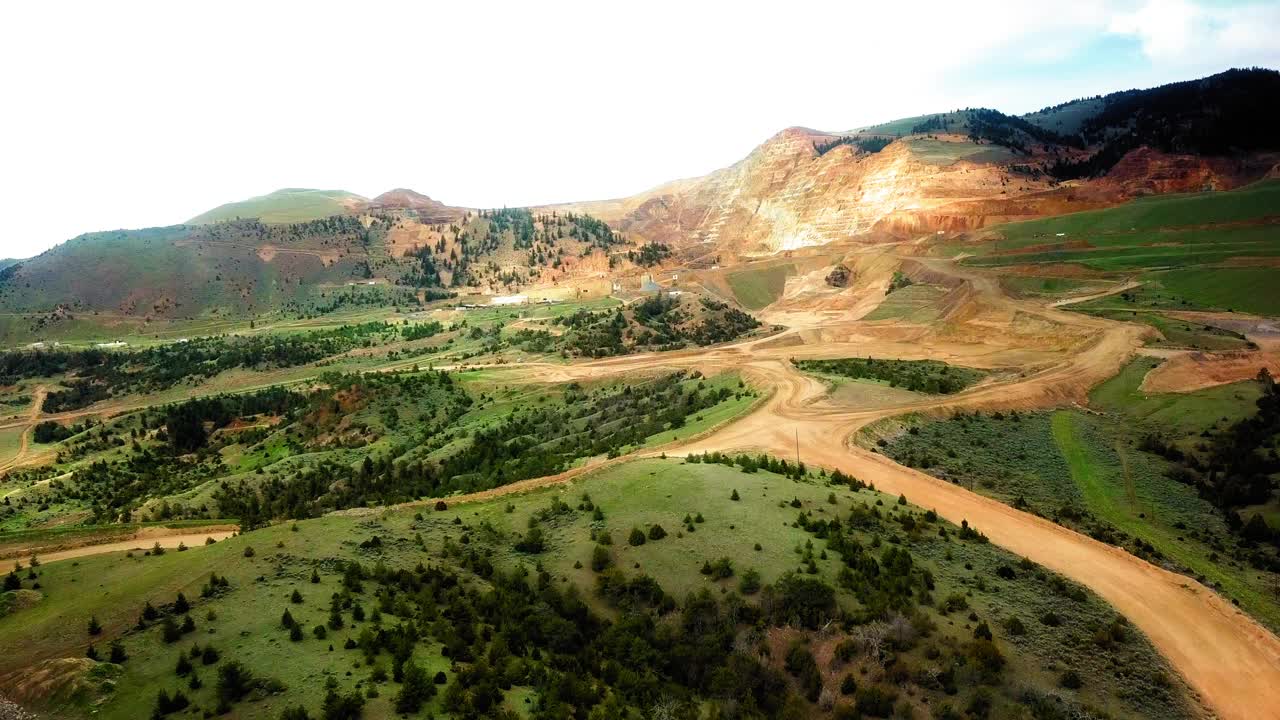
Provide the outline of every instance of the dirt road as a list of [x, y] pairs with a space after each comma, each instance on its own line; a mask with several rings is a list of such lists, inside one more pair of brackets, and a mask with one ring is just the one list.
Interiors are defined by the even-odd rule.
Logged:
[[192, 549], [204, 546], [209, 538], [219, 541], [232, 536], [236, 530], [235, 526], [220, 525], [203, 528], [179, 528], [147, 527], [121, 539], [98, 542], [92, 537], [69, 540], [64, 545], [20, 548], [6, 548], [0, 551], [0, 558], [25, 560], [34, 554], [44, 563], [113, 552], [136, 551], [148, 550], [158, 543], [164, 548], [172, 549], [182, 545]]
[[0, 472], [15, 467], [23, 462], [29, 454], [31, 435], [41, 416], [41, 409], [47, 395], [47, 388], [43, 385], [38, 385], [33, 392], [32, 403], [29, 409], [27, 418], [22, 422], [14, 424], [18, 426], [25, 425], [20, 441], [20, 447], [15, 456], [0, 464]]
[[[1209, 589], [1187, 577], [1158, 568], [1119, 549], [898, 464], [878, 454], [849, 444], [850, 436], [868, 423], [909, 412], [943, 412], [961, 409], [1020, 409], [1085, 403], [1089, 388], [1115, 375], [1135, 354], [1150, 329], [1066, 312], [1007, 298], [983, 278], [971, 278], [974, 300], [965, 320], [992, 337], [958, 340], [956, 327], [914, 338], [912, 342], [878, 339], [855, 327], [815, 334], [793, 330], [776, 337], [714, 349], [624, 357], [583, 364], [508, 368], [513, 383], [533, 375], [542, 381], [563, 381], [633, 374], [665, 368], [736, 369], [772, 395], [755, 412], [701, 439], [688, 442], [667, 454], [715, 451], [763, 451], [792, 458], [798, 441], [801, 459], [811, 465], [838, 468], [891, 493], [903, 493], [916, 505], [933, 509], [952, 522], [968, 521], [999, 545], [1073, 579], [1096, 592], [1145, 633], [1207, 707], [1223, 719], [1280, 718], [1280, 639]], [[870, 410], [847, 410], [826, 402], [824, 384], [795, 370], [787, 358], [861, 356], [963, 358], [970, 364], [1010, 369], [1009, 379], [982, 383], [960, 394]], [[998, 334], [1020, 318], [1026, 327], [1060, 326], [1058, 337], [1077, 338], [1055, 360], [1012, 373], [1015, 359], [1027, 356], [1027, 350], [1011, 346]], [[503, 493], [501, 489], [476, 496], [484, 500]], [[826, 342], [826, 337], [846, 337], [847, 342]]]
[[[1210, 710], [1225, 720], [1280, 718], [1280, 639], [1193, 579], [1157, 568], [1118, 549], [895, 463], [878, 454], [848, 444], [851, 435], [873, 421], [912, 412], [941, 413], [955, 410], [1040, 408], [1085, 403], [1089, 389], [1116, 374], [1130, 360], [1153, 330], [1143, 325], [1120, 323], [1007, 297], [992, 276], [938, 259], [912, 258], [920, 267], [950, 289], [940, 320], [930, 325], [861, 323], [830, 308], [772, 308], [779, 315], [810, 320], [779, 334], [721, 347], [637, 355], [573, 364], [510, 364], [490, 369], [508, 382], [557, 382], [637, 375], [678, 368], [741, 371], [769, 398], [744, 418], [666, 452], [764, 451], [791, 458], [798, 448], [805, 463], [843, 470], [957, 523], [967, 519], [993, 542], [1090, 587], [1145, 633]], [[827, 400], [824, 384], [795, 370], [789, 358], [850, 356], [940, 360], [999, 371], [996, 377], [960, 393], [871, 409], [846, 408]], [[494, 497], [572, 479], [580, 470], [446, 501], [451, 504]]]

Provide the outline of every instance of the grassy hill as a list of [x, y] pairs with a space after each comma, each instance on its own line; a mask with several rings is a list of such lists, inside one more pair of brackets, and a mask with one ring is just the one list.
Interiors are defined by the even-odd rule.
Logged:
[[[180, 692], [190, 707], [242, 717], [280, 717], [285, 708], [304, 706], [309, 716], [387, 718], [399, 712], [440, 717], [521, 717], [576, 708], [636, 716], [660, 702], [689, 710], [737, 707], [744, 699], [763, 712], [799, 717], [907, 716], [977, 707], [998, 717], [1031, 711], [1151, 718], [1191, 717], [1191, 707], [1148, 642], [1089, 593], [901, 500], [779, 463], [760, 468], [654, 459], [609, 468], [570, 485], [458, 507], [443, 505], [343, 514], [269, 527], [186, 552], [111, 554], [23, 569], [9, 616], [0, 618], [0, 643], [16, 651], [0, 657], [0, 672], [11, 695], [64, 717], [139, 718]], [[328, 714], [344, 698], [359, 710]], [[95, 636], [85, 630], [93, 617], [101, 628]], [[100, 659], [84, 658], [91, 644]]]
[[1280, 236], [1276, 230], [1276, 208], [1280, 206], [1280, 180], [1265, 180], [1237, 190], [1149, 197], [1115, 207], [999, 226], [994, 240], [950, 245], [946, 251], [968, 253], [965, 263], [988, 268], [1043, 266], [1050, 275], [1065, 266], [1078, 266], [1087, 274], [1103, 274], [1114, 278], [1135, 277], [1143, 281], [1141, 289], [1084, 305], [1080, 309], [1125, 312], [1142, 309], [1192, 309], [1245, 311], [1270, 316], [1280, 315], [1276, 294], [1265, 290], [1280, 281]]
[[0, 271], [0, 344], [80, 338], [89, 330], [78, 326], [96, 321], [105, 334], [115, 323], [240, 318], [278, 314], [294, 317], [328, 313], [354, 306], [411, 307], [461, 291], [509, 293], [528, 283], [598, 275], [601, 270], [630, 260], [613, 252], [627, 240], [591, 216], [570, 214], [535, 215], [525, 210], [456, 212], [430, 200], [400, 207], [388, 205], [363, 217], [342, 213], [308, 221], [267, 223], [257, 219], [227, 220], [209, 224], [89, 233]]
[[285, 188], [268, 194], [222, 205], [194, 217], [187, 224], [197, 225], [230, 220], [255, 218], [265, 223], [292, 223], [308, 221], [345, 213], [368, 202], [367, 198], [342, 190], [324, 190], [297, 188]]

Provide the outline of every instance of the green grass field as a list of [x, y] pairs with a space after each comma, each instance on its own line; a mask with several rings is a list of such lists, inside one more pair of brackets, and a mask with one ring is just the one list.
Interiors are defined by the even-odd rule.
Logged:
[[[595, 592], [596, 575], [588, 566], [602, 532], [611, 534], [610, 560], [627, 575], [649, 574], [678, 599], [703, 587], [724, 598], [752, 568], [767, 585], [792, 569], [833, 583], [841, 563], [795, 521], [801, 511], [816, 519], [835, 519], [857, 507], [920, 519], [923, 512], [877, 493], [832, 487], [816, 476], [800, 482], [762, 471], [750, 473], [723, 466], [656, 459], [631, 462], [587, 475], [571, 484], [437, 511], [424, 507], [336, 515], [273, 526], [208, 546], [150, 557], [117, 553], [41, 565], [39, 600], [0, 619], [0, 646], [19, 650], [0, 655], [0, 674], [46, 657], [80, 657], [89, 641], [84, 625], [92, 615], [105, 627], [95, 644], [104, 651], [109, 640], [120, 637], [129, 657], [123, 665], [63, 666], [79, 691], [53, 697], [48, 708], [60, 716], [132, 719], [149, 715], [158, 688], [183, 689], [198, 710], [213, 707], [216, 667], [234, 660], [285, 688], [235, 705], [233, 717], [278, 717], [284, 706], [302, 703], [314, 713], [328, 685], [367, 696], [363, 718], [391, 718], [397, 682], [371, 679], [375, 667], [388, 668], [386, 653], [368, 665], [359, 649], [343, 649], [367, 630], [400, 625], [396, 602], [384, 603], [380, 617], [357, 620], [345, 611], [346, 624], [318, 641], [309, 629], [326, 621], [329, 596], [342, 589], [338, 560], [358, 560], [367, 567], [409, 568], [418, 563], [459, 568], [464, 548], [484, 554], [497, 568], [545, 569], [553, 583], [579, 587], [579, 596], [598, 613], [615, 618], [619, 612]], [[1069, 652], [1086, 637], [1113, 623], [1114, 614], [1105, 603], [991, 545], [959, 540], [953, 525], [945, 539], [936, 533], [902, 533], [883, 523], [884, 530], [859, 532], [863, 542], [877, 548], [884, 537], [932, 573], [935, 598], [961, 598], [967, 609], [949, 614], [926, 606], [916, 623], [932, 627], [930, 638], [898, 653], [901, 662], [928, 668], [939, 647], [944, 654], [970, 641], [976, 617], [989, 622], [1008, 665], [1003, 678], [990, 686], [996, 707], [1011, 711], [1013, 698], [1055, 693], [1058, 675], [1070, 667], [1088, 681], [1058, 702], [1114, 716], [1161, 718], [1190, 717], [1190, 707], [1178, 696], [1165, 663], [1134, 629], [1125, 627], [1121, 642], [1087, 646], [1089, 652]], [[172, 645], [162, 643], [156, 623], [139, 630], [134, 623], [145, 600], [160, 608], [180, 592], [191, 601], [196, 630]], [[175, 659], [194, 644], [215, 646], [222, 656], [214, 666], [193, 662], [204, 688], [194, 690], [174, 674]], [[459, 668], [430, 633], [412, 650], [411, 660], [453, 682]], [[561, 512], [539, 522], [547, 540], [543, 552], [528, 555], [512, 548], [536, 513], [551, 506], [554, 498], [567, 503]], [[538, 701], [537, 693], [519, 682], [503, 692], [504, 704], [521, 714]], [[669, 535], [634, 547], [625, 542], [628, 529], [662, 524]], [[730, 557], [735, 575], [715, 581], [699, 571], [705, 561]], [[202, 599], [200, 589], [212, 571], [229, 579], [230, 590], [219, 596]], [[972, 684], [964, 679], [957, 697], [922, 689], [930, 703], [967, 704]], [[293, 643], [279, 621], [285, 608], [307, 631]], [[353, 596], [368, 612], [380, 605], [371, 582]], [[447, 717], [439, 694], [421, 709], [422, 716]], [[864, 684], [876, 679], [856, 669], [879, 666], [856, 661], [847, 668]], [[1024, 635], [1006, 633], [1003, 624], [1016, 616], [1026, 625]], [[599, 521], [578, 506], [588, 498], [605, 516]], [[481, 588], [485, 579], [462, 570], [463, 584]], [[1052, 611], [1062, 623], [1052, 627], [1035, 620]], [[856, 606], [858, 601], [842, 589], [840, 605]], [[997, 578], [996, 568], [1018, 568], [1013, 576]], [[704, 520], [685, 527], [683, 516], [700, 514]], [[381, 539], [377, 549], [360, 546], [375, 535]], [[811, 552], [815, 573], [803, 569]], [[289, 602], [296, 589], [303, 602]]]
[[[1153, 274], [1153, 278], [1171, 293], [1187, 299], [1193, 304], [1203, 308], [1233, 311], [1244, 311], [1273, 317], [1280, 316], [1280, 293], [1277, 289], [1280, 278], [1280, 267], [1249, 267], [1245, 268], [1202, 268], [1173, 270]], [[1275, 233], [1280, 238], [1280, 228]]]
[[1213, 510], [1190, 489], [1157, 474], [1154, 467], [1144, 473], [1133, 467], [1142, 457], [1140, 453], [1111, 438], [1116, 437], [1115, 428], [1094, 426], [1082, 415], [1068, 411], [1053, 413], [1052, 433], [1055, 444], [1067, 462], [1072, 480], [1081, 491], [1088, 509], [1110, 525], [1150, 544], [1198, 577], [1208, 582], [1272, 628], [1280, 627], [1280, 609], [1273, 592], [1274, 575], [1220, 561], [1211, 544], [1187, 539], [1189, 528], [1223, 535], [1225, 527]]
[[1250, 349], [1250, 342], [1240, 334], [1215, 327], [1169, 317], [1156, 311], [1131, 309], [1137, 305], [1108, 298], [1081, 305], [1077, 310], [1108, 319], [1146, 324], [1158, 330], [1165, 339], [1151, 343], [1155, 346], [1191, 349], [1218, 352]]
[[787, 264], [774, 264], [758, 268], [750, 268], [729, 273], [726, 279], [738, 302], [750, 310], [758, 310], [776, 301], [781, 295], [785, 287], [786, 279], [796, 273], [794, 265]]
[[[1280, 181], [1267, 180], [1233, 191], [1158, 196], [1139, 199], [1116, 207], [1002, 225], [994, 228], [999, 237], [991, 241], [944, 244], [937, 251], [948, 256], [966, 253], [965, 264], [995, 269], [1011, 265], [1050, 265], [1073, 264], [1108, 273], [1113, 279], [1138, 275], [1146, 284], [1131, 294], [1139, 305], [1179, 309], [1234, 310], [1271, 316], [1280, 315], [1280, 299], [1270, 289], [1280, 282], [1280, 267], [1269, 259], [1252, 266], [1231, 266], [1238, 258], [1273, 259], [1280, 256], [1280, 234], [1275, 223], [1280, 202]], [[1039, 278], [1002, 278], [1002, 284], [1016, 292], [1042, 292]], [[1093, 307], [1113, 306], [1121, 301], [1109, 297]]]
[[287, 223], [307, 221], [342, 214], [347, 210], [346, 202], [364, 200], [359, 196], [342, 190], [324, 190], [293, 188], [286, 188], [264, 195], [222, 205], [192, 218], [187, 224], [204, 224], [239, 218], [256, 218], [269, 223]]
[[996, 163], [1005, 162], [1016, 157], [1012, 151], [1004, 147], [993, 145], [981, 145], [968, 141], [948, 141], [918, 137], [914, 137], [904, 141], [913, 153], [920, 161], [931, 165], [946, 166], [962, 161], [981, 163]]
[[1104, 291], [1114, 286], [1116, 282], [1100, 279], [1088, 279], [1056, 277], [1010, 276], [1000, 277], [1000, 284], [1008, 292], [1016, 296], [1044, 296], [1081, 295]]
[[1186, 435], [1196, 434], [1208, 427], [1234, 422], [1252, 414], [1260, 391], [1255, 383], [1249, 381], [1214, 387], [1189, 393], [1148, 394], [1139, 389], [1145, 374], [1160, 364], [1158, 359], [1140, 357], [1130, 362], [1118, 375], [1098, 386], [1090, 394], [1090, 406], [1113, 413], [1130, 417]]
[[1243, 222], [1274, 215], [1280, 204], [1280, 181], [1267, 180], [1234, 191], [1165, 195], [1138, 199], [1112, 208], [1075, 213], [1044, 219], [1005, 224], [998, 228], [1005, 239], [996, 244], [996, 249], [1010, 249], [1023, 247], [1057, 239], [1055, 233], [1066, 233], [1065, 239], [1093, 238], [1169, 228]]
[[946, 294], [946, 289], [935, 285], [913, 284], [890, 292], [881, 303], [862, 319], [870, 321], [895, 319], [909, 322], [926, 323], [939, 318], [940, 312], [938, 304]]
[[884, 451], [892, 458], [1020, 508], [1027, 509], [1160, 564], [1171, 565], [1211, 585], [1270, 627], [1280, 627], [1280, 606], [1271, 590], [1280, 576], [1251, 567], [1242, 558], [1247, 551], [1227, 528], [1223, 515], [1192, 488], [1167, 476], [1168, 461], [1137, 448], [1143, 436], [1154, 431], [1188, 447], [1202, 440], [1199, 432], [1252, 414], [1257, 384], [1245, 383], [1183, 394], [1147, 395], [1136, 389], [1153, 362], [1144, 358], [1133, 361], [1118, 377], [1094, 390], [1090, 408], [1106, 412], [1102, 415], [1073, 410], [1005, 415], [960, 415], [944, 420], [917, 419], [908, 423], [915, 429], [888, 437]]

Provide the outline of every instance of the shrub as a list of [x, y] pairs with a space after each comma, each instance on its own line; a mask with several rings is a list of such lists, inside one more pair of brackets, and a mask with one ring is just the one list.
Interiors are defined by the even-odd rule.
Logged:
[[1059, 685], [1064, 688], [1069, 689], [1078, 689], [1082, 687], [1083, 683], [1079, 674], [1074, 670], [1068, 670], [1061, 675], [1059, 681]]
[[667, 534], [660, 524], [655, 524], [648, 530], [648, 539], [656, 541], [664, 538]]
[[630, 533], [628, 540], [629, 544], [633, 546], [640, 546], [646, 543], [646, 537], [643, 531], [637, 527], [633, 527]]
[[874, 685], [859, 689], [855, 692], [855, 709], [863, 715], [874, 717], [885, 718], [889, 717], [893, 711], [893, 706], [897, 698], [897, 694]]
[[594, 572], [601, 572], [607, 568], [612, 564], [612, 558], [608, 550], [602, 546], [598, 545], [593, 549], [591, 561], [591, 567]]

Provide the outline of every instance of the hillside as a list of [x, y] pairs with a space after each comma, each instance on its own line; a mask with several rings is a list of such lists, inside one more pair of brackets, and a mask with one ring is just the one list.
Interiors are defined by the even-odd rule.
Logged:
[[[1142, 195], [1236, 188], [1265, 176], [1280, 162], [1279, 142], [1264, 124], [1280, 88], [1280, 72], [1238, 69], [1200, 80], [1073, 101], [1019, 117], [979, 107], [898, 120], [842, 134], [795, 127], [777, 133], [736, 164], [699, 178], [671, 182], [632, 197], [517, 210], [479, 211], [454, 208], [410, 189], [394, 189], [369, 200], [350, 193], [292, 188], [214, 208], [182, 226], [86, 234], [41, 255], [0, 270], [0, 311], [12, 313], [21, 338], [40, 339], [46, 329], [90, 312], [140, 318], [242, 317], [273, 312], [309, 314], [352, 304], [413, 305], [454, 292], [513, 293], [527, 287], [624, 280], [636, 284], [645, 267], [656, 264], [706, 269], [753, 257], [842, 243], [869, 243], [938, 234], [955, 235], [1014, 221], [1106, 208]], [[94, 283], [85, 283], [85, 268], [94, 268]]]
[[[569, 213], [535, 215], [525, 210], [465, 211], [449, 208], [408, 190], [382, 195], [361, 215], [341, 214], [303, 222], [267, 223], [254, 219], [227, 220], [217, 223], [86, 234], [0, 271], [0, 310], [21, 315], [20, 336], [54, 330], [79, 316], [95, 315], [142, 319], [194, 319], [212, 317], [242, 317], [277, 312], [298, 315], [324, 313], [355, 305], [413, 305], [459, 292], [511, 292], [527, 284], [599, 278], [613, 266], [635, 266], [627, 257], [624, 237], [593, 217]], [[93, 282], [86, 282], [86, 268], [93, 268]]]
[[676, 182], [624, 199], [573, 204], [563, 207], [593, 214], [640, 238], [680, 247], [686, 259], [713, 262], [737, 256], [763, 255], [849, 240], [980, 229], [998, 223], [1103, 207], [1145, 194], [1235, 188], [1261, 178], [1280, 161], [1280, 140], [1267, 125], [1280, 92], [1280, 73], [1269, 70], [1237, 70], [1194, 81], [1069, 102], [1020, 117], [985, 108], [970, 108], [897, 120], [846, 133], [831, 133], [796, 127], [779, 132], [737, 164], [699, 178]]
[[192, 218], [187, 224], [194, 225], [241, 219], [257, 219], [265, 223], [291, 223], [308, 221], [345, 213], [363, 206], [368, 200], [358, 195], [340, 190], [321, 190], [298, 188], [285, 188], [268, 194], [222, 205]]

